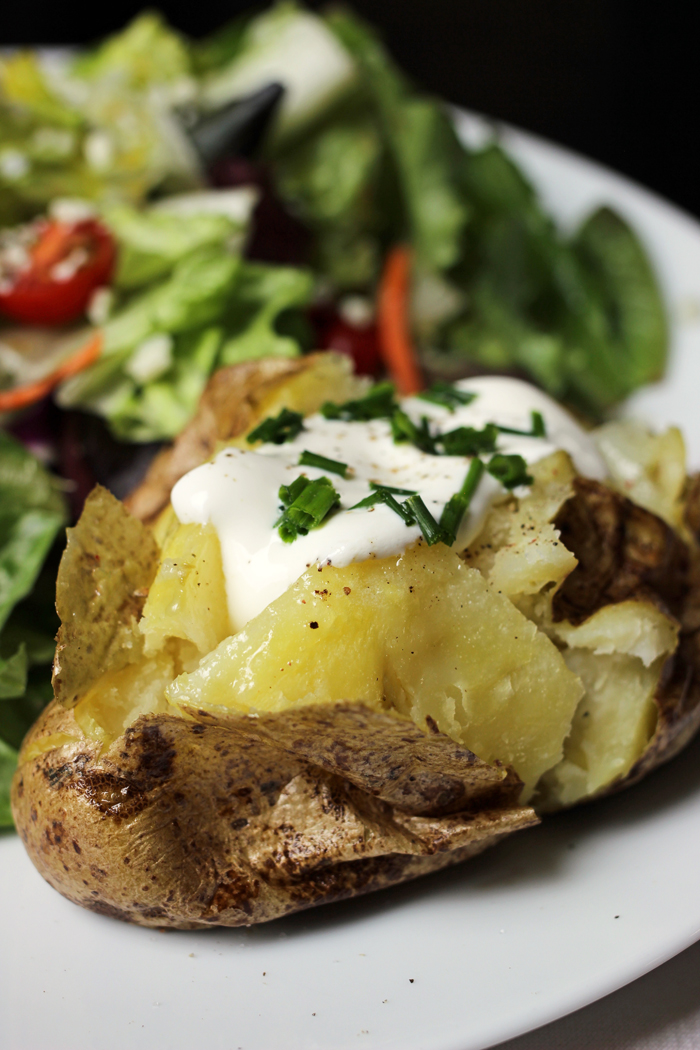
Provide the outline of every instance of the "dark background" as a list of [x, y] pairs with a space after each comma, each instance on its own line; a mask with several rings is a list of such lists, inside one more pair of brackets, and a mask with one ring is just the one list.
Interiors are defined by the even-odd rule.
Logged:
[[[415, 80], [445, 98], [551, 138], [618, 169], [700, 216], [700, 155], [698, 41], [690, 5], [652, 3], [647, 6], [632, 0], [353, 0], [357, 10], [380, 27], [396, 58]], [[0, 19], [0, 44], [89, 42], [119, 28], [144, 5], [136, 0], [120, 0], [88, 5], [35, 0], [5, 1]], [[200, 0], [186, 3], [164, 0], [158, 5], [173, 24], [191, 35], [204, 35], [249, 5], [238, 0]]]

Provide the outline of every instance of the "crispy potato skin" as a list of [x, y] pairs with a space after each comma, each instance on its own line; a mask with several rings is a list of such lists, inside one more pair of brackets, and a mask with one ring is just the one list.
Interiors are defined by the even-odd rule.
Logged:
[[16, 825], [31, 858], [41, 875], [65, 897], [98, 913], [147, 926], [186, 929], [217, 925], [237, 926], [266, 921], [319, 904], [347, 898], [405, 881], [473, 856], [511, 832], [537, 822], [535, 812], [512, 801], [518, 778], [506, 777], [501, 798], [491, 796], [491, 807], [438, 816], [422, 816], [400, 811], [334, 773], [310, 765], [264, 740], [218, 726], [199, 724], [168, 715], [144, 716], [104, 753], [82, 737], [72, 715], [53, 702], [25, 741], [24, 754], [44, 736], [69, 733], [76, 740], [21, 761], [13, 783], [12, 802]]

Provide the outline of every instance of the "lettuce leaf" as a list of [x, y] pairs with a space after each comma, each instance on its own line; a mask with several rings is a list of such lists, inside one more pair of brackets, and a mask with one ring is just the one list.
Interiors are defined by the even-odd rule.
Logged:
[[16, 766], [18, 753], [0, 738], [0, 828], [11, 827], [13, 823], [10, 807], [10, 789], [12, 777]]
[[313, 277], [308, 271], [290, 267], [275, 266], [251, 262], [243, 265], [236, 293], [224, 318], [228, 334], [221, 351], [218, 365], [228, 365], [251, 359], [269, 356], [294, 357], [300, 352], [299, 340], [279, 330], [278, 323], [288, 311], [305, 306], [310, 302], [313, 289]]
[[46, 566], [47, 558], [66, 519], [65, 503], [56, 482], [30, 452], [4, 432], [0, 430], [0, 826], [10, 824], [9, 803], [9, 784], [21, 739], [51, 695], [50, 670], [57, 621], [53, 604], [53, 582], [55, 566]]
[[461, 186], [461, 168], [464, 150], [458, 140], [451, 120], [441, 102], [411, 90], [402, 75], [395, 67], [374, 32], [356, 16], [346, 9], [331, 11], [326, 20], [362, 70], [364, 87], [369, 93], [391, 156], [403, 204], [403, 220], [406, 228], [394, 230], [394, 238], [407, 237], [415, 249], [419, 264], [429, 269], [446, 270], [458, 262], [462, 253], [462, 236], [471, 214]]
[[279, 330], [278, 321], [310, 301], [313, 283], [308, 271], [245, 262], [223, 244], [200, 247], [179, 261], [169, 275], [127, 299], [105, 324], [103, 354], [93, 366], [64, 383], [56, 395], [61, 407], [75, 407], [104, 416], [116, 437], [129, 441], [156, 441], [175, 437], [192, 416], [207, 380], [217, 367], [246, 359], [271, 355], [294, 356], [300, 352], [300, 338]]
[[667, 326], [663, 303], [652, 267], [637, 237], [621, 217], [606, 207], [591, 214], [573, 236], [564, 236], [544, 212], [535, 193], [518, 168], [497, 144], [464, 157], [464, 185], [472, 206], [473, 219], [466, 236], [463, 257], [451, 276], [468, 291], [468, 307], [433, 340], [448, 353], [457, 353], [486, 368], [524, 371], [556, 398], [569, 401], [596, 418], [642, 384], [657, 379], [663, 371], [667, 349]]
[[295, 212], [314, 234], [314, 264], [337, 288], [361, 287], [373, 283], [378, 275], [381, 259], [380, 237], [386, 214], [378, 206], [377, 187], [386, 158], [381, 134], [371, 114], [364, 112], [339, 115], [318, 133], [306, 138], [280, 155], [275, 161], [274, 172], [277, 189], [282, 198], [290, 202]]

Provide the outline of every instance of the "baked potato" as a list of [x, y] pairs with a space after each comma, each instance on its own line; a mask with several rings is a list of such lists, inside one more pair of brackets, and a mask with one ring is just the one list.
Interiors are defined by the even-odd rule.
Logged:
[[285, 406], [308, 416], [325, 401], [357, 397], [364, 389], [339, 356], [318, 354], [298, 361], [260, 361], [225, 370], [214, 377], [190, 426], [157, 461], [126, 507], [103, 490], [95, 490], [69, 539], [56, 586], [60, 628], [54, 671], [55, 698], [24, 742], [11, 792], [16, 826], [37, 869], [60, 893], [92, 910], [148, 926], [184, 928], [261, 922], [310, 906], [382, 888], [465, 859], [540, 819], [539, 814], [588, 800], [632, 783], [682, 748], [700, 725], [700, 588], [694, 535], [696, 487], [686, 482], [681, 437], [631, 432], [629, 424], [610, 424], [596, 438], [610, 477], [606, 484], [578, 475], [568, 454], [559, 450], [532, 465], [530, 487], [502, 492], [466, 550], [419, 541], [397, 557], [373, 558], [341, 567], [314, 564], [241, 630], [234, 630], [227, 606], [221, 550], [212, 526], [180, 523], [167, 503], [173, 484], [184, 474]]

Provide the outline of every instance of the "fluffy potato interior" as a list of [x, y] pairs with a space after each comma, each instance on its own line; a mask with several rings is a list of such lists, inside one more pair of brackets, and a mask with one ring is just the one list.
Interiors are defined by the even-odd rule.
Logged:
[[563, 759], [543, 777], [538, 789], [538, 805], [540, 809], [560, 808], [591, 796], [627, 773], [643, 752], [651, 738], [656, 724], [657, 713], [654, 698], [664, 658], [647, 667], [637, 658], [618, 653], [607, 655], [594, 654], [584, 649], [567, 649], [563, 654], [568, 667], [583, 683], [585, 693], [576, 711], [569, 736], [566, 741]]
[[143, 611], [140, 626], [144, 639], [144, 650], [150, 656], [165, 648], [168, 639], [172, 638], [191, 643], [201, 656], [209, 652], [231, 633], [219, 539], [213, 526], [180, 525], [173, 519], [174, 526], [165, 537], [158, 569]]
[[199, 709], [232, 708], [241, 711], [281, 711], [291, 706], [359, 699], [373, 706], [393, 708], [424, 726], [430, 717], [440, 729], [490, 763], [496, 759], [513, 766], [524, 783], [524, 799], [530, 796], [541, 775], [558, 761], [582, 690], [578, 677], [568, 670], [556, 646], [503, 595], [489, 587], [481, 573], [464, 565], [456, 553], [440, 544], [430, 549], [420, 543], [398, 558], [370, 560], [342, 568], [314, 567], [237, 634], [223, 641], [194, 671], [180, 675], [166, 691], [171, 704]]

